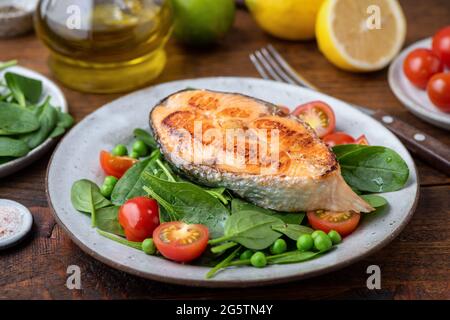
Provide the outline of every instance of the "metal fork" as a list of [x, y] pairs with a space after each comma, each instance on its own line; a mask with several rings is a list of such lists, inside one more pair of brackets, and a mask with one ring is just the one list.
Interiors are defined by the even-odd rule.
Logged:
[[[450, 148], [436, 139], [419, 131], [418, 129], [380, 110], [372, 110], [368, 108], [351, 104], [351, 105], [364, 113], [369, 115], [379, 121], [401, 139], [407, 148], [432, 166], [438, 168], [448, 175], [450, 175]], [[273, 46], [270, 44], [265, 47], [260, 49], [249, 55], [251, 61], [262, 78], [296, 85], [317, 91], [320, 90], [294, 70], [289, 64]]]

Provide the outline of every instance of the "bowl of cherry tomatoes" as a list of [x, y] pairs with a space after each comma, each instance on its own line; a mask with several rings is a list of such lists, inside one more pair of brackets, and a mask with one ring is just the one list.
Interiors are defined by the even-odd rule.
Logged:
[[437, 126], [450, 130], [450, 25], [441, 29], [431, 38], [424, 39], [413, 44], [404, 50], [394, 61], [391, 65], [389, 71], [389, 83], [392, 90], [399, 100], [413, 113], [424, 120]]

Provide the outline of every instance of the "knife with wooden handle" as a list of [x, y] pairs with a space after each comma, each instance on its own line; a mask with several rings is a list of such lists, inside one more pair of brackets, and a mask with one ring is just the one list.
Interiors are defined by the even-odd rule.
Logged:
[[380, 122], [397, 136], [405, 145], [410, 151], [435, 168], [450, 176], [450, 147], [434, 138], [419, 131], [419, 130], [403, 121], [396, 118], [380, 110], [374, 111], [369, 109], [358, 107], [361, 111], [369, 114]]

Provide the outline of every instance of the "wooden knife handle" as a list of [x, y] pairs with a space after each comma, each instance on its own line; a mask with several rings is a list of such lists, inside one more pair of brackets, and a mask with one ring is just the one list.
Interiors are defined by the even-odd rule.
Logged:
[[378, 120], [398, 137], [410, 151], [435, 168], [450, 176], [450, 147], [442, 143], [436, 139], [419, 131], [418, 129], [382, 111], [379, 110], [372, 116]]

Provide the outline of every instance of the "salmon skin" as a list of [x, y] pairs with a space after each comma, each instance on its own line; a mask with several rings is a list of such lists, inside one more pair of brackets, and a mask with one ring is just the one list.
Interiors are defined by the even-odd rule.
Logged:
[[150, 113], [150, 126], [164, 156], [176, 169], [195, 182], [211, 187], [225, 187], [245, 199], [259, 206], [280, 211], [293, 212], [315, 210], [369, 212], [375, 210], [356, 194], [342, 178], [339, 165], [334, 154], [306, 123], [296, 117], [284, 114], [279, 107], [271, 103], [240, 94], [205, 90], [190, 89], [177, 92], [167, 97], [155, 106]]

